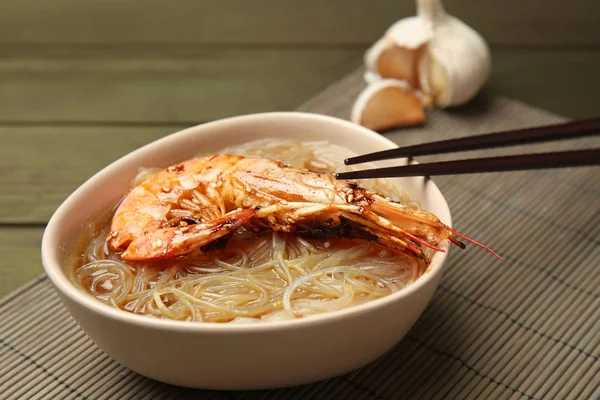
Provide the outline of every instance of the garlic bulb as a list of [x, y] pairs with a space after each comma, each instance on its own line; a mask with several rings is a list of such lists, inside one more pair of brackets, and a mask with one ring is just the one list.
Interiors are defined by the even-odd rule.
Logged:
[[491, 67], [491, 57], [489, 49], [483, 38], [471, 28], [445, 11], [440, 0], [417, 0], [417, 16], [402, 19], [390, 26], [383, 37], [374, 44], [365, 54], [365, 62], [367, 69], [365, 79], [370, 82], [388, 78], [406, 81], [410, 86], [423, 92], [425, 98], [430, 98], [435, 105], [442, 108], [464, 104], [474, 97], [489, 78]]

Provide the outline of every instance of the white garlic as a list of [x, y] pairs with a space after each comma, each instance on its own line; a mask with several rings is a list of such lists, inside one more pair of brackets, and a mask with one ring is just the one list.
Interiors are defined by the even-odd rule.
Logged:
[[456, 106], [466, 103], [474, 97], [489, 78], [491, 67], [491, 57], [489, 48], [483, 38], [474, 30], [445, 11], [440, 0], [417, 0], [417, 16], [401, 19], [388, 28], [384, 36], [373, 45], [365, 54], [365, 62], [367, 69], [365, 76], [366, 81], [371, 83], [378, 80], [388, 78], [407, 81], [413, 88], [422, 91], [425, 99], [430, 99], [438, 107]]

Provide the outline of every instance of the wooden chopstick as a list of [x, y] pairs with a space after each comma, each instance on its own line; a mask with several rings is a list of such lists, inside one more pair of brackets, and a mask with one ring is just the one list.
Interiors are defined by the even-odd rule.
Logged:
[[346, 159], [344, 164], [348, 165], [395, 158], [423, 155], [439, 154], [518, 145], [523, 144], [560, 140], [596, 135], [600, 132], [600, 119], [592, 119], [552, 125], [506, 131], [469, 137], [415, 145], [362, 155]]
[[591, 150], [581, 150], [508, 156], [468, 159], [393, 167], [372, 169], [339, 173], [335, 174], [337, 179], [361, 179], [418, 176], [453, 175], [461, 174], [544, 169], [586, 166], [600, 165], [600, 148]]

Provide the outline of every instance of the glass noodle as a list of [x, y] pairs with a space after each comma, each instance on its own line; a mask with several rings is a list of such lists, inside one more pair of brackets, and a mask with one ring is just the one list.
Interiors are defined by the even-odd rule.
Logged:
[[[239, 228], [223, 249], [196, 253], [186, 259], [155, 262], [123, 262], [116, 253], [109, 250], [105, 240], [109, 232], [111, 215], [104, 215], [88, 225], [80, 246], [70, 258], [68, 265], [70, 278], [77, 287], [110, 306], [126, 311], [156, 317], [177, 320], [240, 323], [293, 319], [346, 308], [389, 295], [416, 280], [422, 268], [416, 258], [406, 254], [393, 251], [373, 242], [345, 239], [308, 240], [288, 234], [267, 231], [258, 233]], [[348, 149], [325, 142], [300, 142], [282, 139], [269, 139], [256, 141], [220, 150], [216, 153], [276, 159], [296, 167], [305, 168], [320, 172], [335, 172], [353, 169], [343, 164], [344, 158], [354, 155]], [[360, 183], [363, 187], [383, 194], [410, 207], [419, 208], [418, 204], [411, 201], [406, 191], [387, 180], [368, 180]], [[131, 185], [136, 185], [157, 170], [142, 169]]]

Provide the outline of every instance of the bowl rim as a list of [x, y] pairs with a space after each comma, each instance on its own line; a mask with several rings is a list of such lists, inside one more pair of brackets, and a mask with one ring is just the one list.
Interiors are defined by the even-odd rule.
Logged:
[[[80, 197], [95, 186], [97, 181], [104, 175], [126, 163], [127, 159], [146, 152], [152, 152], [177, 137], [202, 133], [198, 130], [208, 130], [219, 125], [234, 124], [255, 119], [283, 118], [301, 120], [317, 120], [339, 125], [342, 129], [358, 131], [372, 139], [392, 147], [398, 147], [391, 140], [371, 130], [340, 118], [308, 112], [296, 111], [276, 111], [239, 115], [199, 124], [176, 131], [135, 149], [112, 162], [91, 176], [65, 199], [53, 214], [44, 231], [41, 243], [41, 259], [46, 274], [59, 293], [93, 313], [113, 320], [148, 328], [184, 332], [211, 332], [223, 334], [254, 333], [277, 330], [284, 330], [333, 323], [340, 320], [360, 316], [409, 296], [425, 287], [442, 273], [450, 252], [450, 243], [446, 241], [438, 246], [446, 252], [436, 252], [432, 257], [431, 262], [426, 271], [414, 282], [392, 294], [361, 304], [339, 310], [321, 313], [291, 320], [281, 320], [251, 323], [191, 323], [187, 321], [153, 318], [120, 310], [103, 303], [75, 287], [68, 278], [59, 260], [60, 243], [58, 242], [60, 221], [68, 217], [68, 211], [77, 205]], [[441, 202], [440, 206], [445, 208], [448, 215], [446, 224], [452, 228], [452, 217], [445, 198], [435, 183], [430, 181], [430, 190], [439, 195]]]

